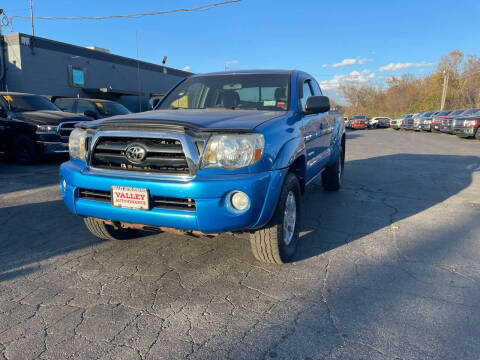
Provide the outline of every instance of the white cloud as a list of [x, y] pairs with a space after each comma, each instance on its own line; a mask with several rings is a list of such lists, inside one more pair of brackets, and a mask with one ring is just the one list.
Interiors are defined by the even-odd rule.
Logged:
[[186, 71], [190, 71], [191, 69], [191, 67], [190, 66], [186, 66], [181, 69], [181, 70]]
[[333, 68], [349, 66], [356, 65], [361, 65], [369, 61], [372, 61], [372, 59], [364, 58], [356, 57], [358, 58], [345, 59], [338, 63], [332, 64], [331, 67]]
[[391, 63], [387, 65], [383, 66], [379, 68], [379, 71], [395, 71], [403, 69], [412, 68], [430, 67], [436, 65], [433, 63], [424, 62], [414, 63], [409, 62], [405, 63]]
[[226, 61], [225, 64], [228, 65], [234, 64], [238, 64], [240, 62], [237, 60], [229, 60], [231, 61]]
[[367, 82], [375, 77], [375, 73], [372, 73], [368, 70], [364, 70], [361, 72], [357, 71], [353, 71], [348, 74], [336, 75], [331, 79], [320, 82], [320, 86], [325, 90], [332, 90], [337, 89], [343, 83], [358, 83], [362, 84]]
[[320, 67], [325, 68], [329, 67], [328, 66], [327, 64], [324, 64]]

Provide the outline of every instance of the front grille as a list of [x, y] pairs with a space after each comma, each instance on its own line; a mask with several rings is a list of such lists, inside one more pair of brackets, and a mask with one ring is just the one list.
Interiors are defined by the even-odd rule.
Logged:
[[61, 123], [58, 125], [57, 132], [58, 135], [63, 138], [68, 138], [70, 134], [73, 130], [77, 122], [64, 122], [66, 123]]
[[[195, 200], [186, 198], [160, 197], [162, 196], [150, 196], [150, 202], [151, 208], [170, 209], [176, 210], [191, 211], [196, 211], [196, 205]], [[87, 189], [79, 188], [78, 191], [78, 198], [81, 199], [95, 201], [106, 202], [111, 203], [111, 192], [109, 191]]]
[[[93, 167], [106, 169], [171, 174], [189, 174], [189, 169], [187, 161], [181, 142], [175, 139], [143, 138], [113, 137], [100, 137], [93, 150], [91, 158], [91, 164]], [[126, 153], [127, 148], [133, 144], [138, 145], [146, 150], [146, 154], [143, 160], [139, 163], [132, 162], [127, 158]]]

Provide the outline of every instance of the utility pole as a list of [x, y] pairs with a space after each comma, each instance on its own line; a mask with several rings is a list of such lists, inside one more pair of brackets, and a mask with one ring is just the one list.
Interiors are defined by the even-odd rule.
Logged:
[[33, 7], [33, 0], [30, 0], [30, 13], [31, 21], [32, 33], [32, 37], [36, 36], [35, 35], [34, 24]]
[[448, 74], [446, 70], [444, 70], [444, 74], [443, 89], [442, 93], [441, 106], [440, 110], [443, 110], [445, 105], [447, 93], [449, 77], [448, 78]]

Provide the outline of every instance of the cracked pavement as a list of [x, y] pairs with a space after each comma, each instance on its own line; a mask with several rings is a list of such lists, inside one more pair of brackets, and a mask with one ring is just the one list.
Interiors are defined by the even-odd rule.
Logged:
[[0, 359], [366, 359], [478, 359], [480, 350], [480, 191], [480, 142], [459, 139], [454, 136], [378, 130], [348, 132], [344, 186], [339, 193], [324, 193], [319, 183], [310, 185], [305, 196], [300, 246], [295, 262], [284, 266], [265, 265], [254, 260], [247, 241], [241, 237], [224, 234], [214, 239], [185, 237], [168, 234], [148, 234], [132, 241], [102, 242], [90, 235], [79, 218], [69, 213], [63, 204], [57, 183], [58, 161], [27, 167], [0, 162]]

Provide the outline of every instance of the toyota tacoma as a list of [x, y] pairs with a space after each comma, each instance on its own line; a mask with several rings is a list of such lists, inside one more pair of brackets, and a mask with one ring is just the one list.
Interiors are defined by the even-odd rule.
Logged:
[[59, 177], [63, 198], [70, 211], [83, 217], [86, 226], [96, 237], [113, 240], [135, 238], [139, 230], [166, 231], [183, 234], [214, 236], [223, 232], [248, 233], [254, 257], [263, 262], [281, 264], [292, 259], [299, 241], [301, 201], [307, 184], [320, 176], [325, 190], [334, 191], [341, 187], [345, 154], [345, 131], [342, 113], [331, 110], [329, 99], [323, 95], [318, 83], [311, 75], [300, 71], [262, 70], [194, 75], [183, 80], [169, 91], [153, 111], [109, 118], [79, 124], [69, 137], [70, 161], [61, 165]]

